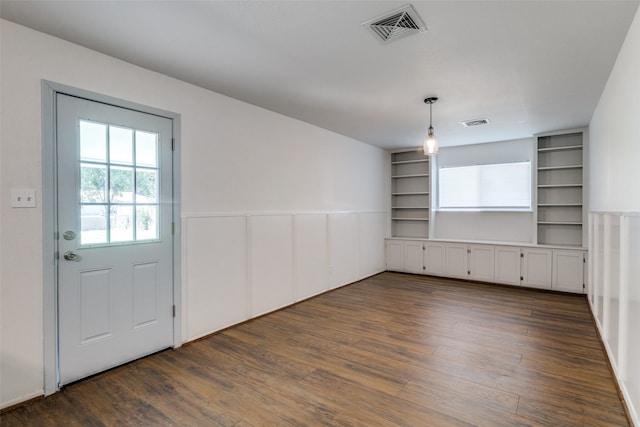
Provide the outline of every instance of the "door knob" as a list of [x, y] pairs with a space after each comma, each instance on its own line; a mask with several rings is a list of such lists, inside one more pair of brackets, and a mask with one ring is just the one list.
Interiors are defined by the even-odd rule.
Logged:
[[79, 257], [75, 252], [71, 251], [66, 251], [63, 256], [65, 260], [73, 261], [78, 259]]

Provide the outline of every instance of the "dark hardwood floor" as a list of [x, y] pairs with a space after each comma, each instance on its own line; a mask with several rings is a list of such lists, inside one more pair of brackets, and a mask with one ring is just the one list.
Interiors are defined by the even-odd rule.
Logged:
[[584, 297], [394, 273], [384, 273], [243, 324], [173, 350], [169, 350], [63, 388], [61, 392], [5, 412], [0, 417], [1, 427], [16, 426], [335, 426], [629, 426]]

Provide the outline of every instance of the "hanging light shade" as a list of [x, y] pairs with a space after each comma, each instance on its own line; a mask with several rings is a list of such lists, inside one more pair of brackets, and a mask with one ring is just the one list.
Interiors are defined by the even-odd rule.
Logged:
[[423, 150], [425, 155], [434, 155], [438, 153], [439, 147], [437, 139], [435, 135], [433, 126], [432, 125], [432, 105], [439, 100], [437, 97], [429, 97], [424, 100], [425, 103], [429, 104], [430, 112], [430, 118], [428, 132], [423, 144]]

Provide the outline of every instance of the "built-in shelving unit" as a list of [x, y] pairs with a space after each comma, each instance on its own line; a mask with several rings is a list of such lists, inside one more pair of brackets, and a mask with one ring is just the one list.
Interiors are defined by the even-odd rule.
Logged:
[[545, 245], [582, 246], [583, 226], [583, 132], [578, 132], [563, 134], [557, 134], [546, 136], [539, 136], [537, 142], [538, 159], [537, 164], [537, 244]]
[[392, 237], [400, 237], [429, 238], [430, 198], [430, 166], [429, 157], [425, 156], [422, 151], [412, 150], [391, 153], [391, 175], [392, 181], [391, 186], [391, 205]]

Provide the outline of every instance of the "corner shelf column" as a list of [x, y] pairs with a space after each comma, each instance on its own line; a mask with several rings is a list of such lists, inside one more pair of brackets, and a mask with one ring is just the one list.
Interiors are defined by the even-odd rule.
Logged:
[[420, 151], [412, 150], [391, 153], [391, 223], [391, 229], [392, 237], [429, 238], [430, 191], [430, 159]]
[[574, 133], [558, 134], [537, 137], [537, 244], [544, 245], [583, 246], [582, 238], [583, 234], [583, 132], [575, 132]]

